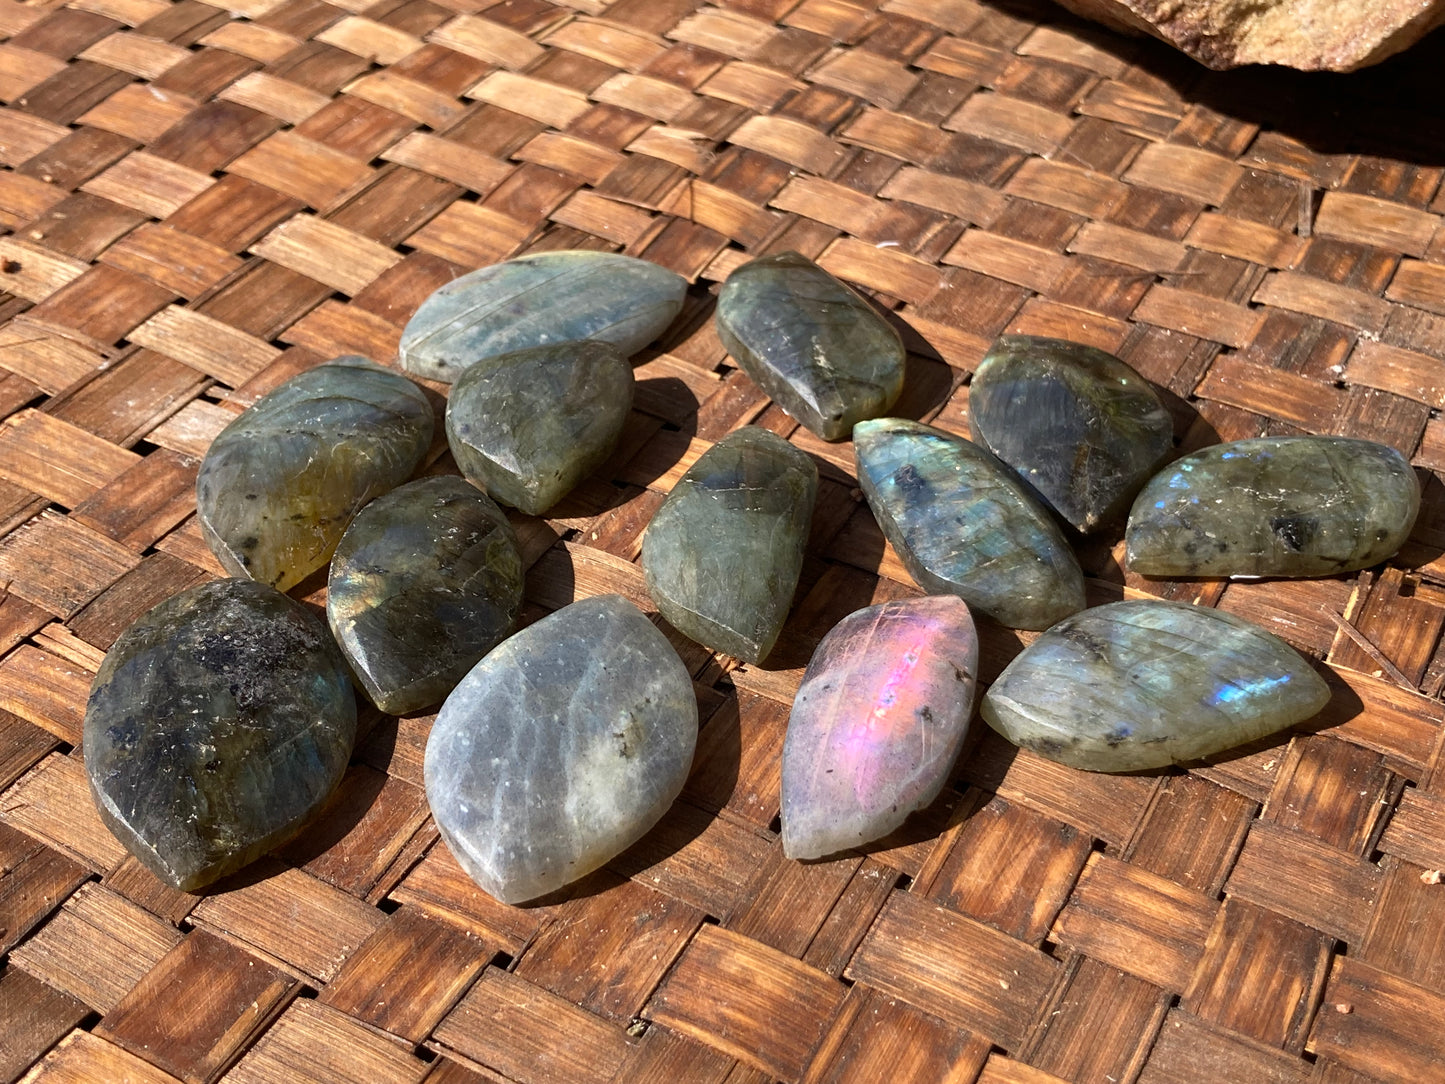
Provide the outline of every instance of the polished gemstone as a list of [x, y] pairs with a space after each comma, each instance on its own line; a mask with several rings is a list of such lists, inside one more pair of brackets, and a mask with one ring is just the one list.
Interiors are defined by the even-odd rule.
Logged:
[[672, 804], [688, 775], [697, 736], [697, 705], [689, 674], [665, 636], [630, 601], [608, 594], [573, 603], [523, 630], [485, 657], [447, 698], [429, 736], [423, 765], [427, 797], [441, 834], [465, 871], [490, 894], [506, 903], [524, 902], [548, 894], [599, 867], [644, 835]]
[[356, 356], [346, 356], [304, 372], [276, 388], [229, 424], [213, 441], [201, 465], [196, 486], [198, 517], [202, 535], [226, 571], [286, 590], [327, 563], [350, 520], [365, 503], [409, 478], [430, 446], [434, 412], [421, 390], [403, 375]]
[[901, 825], [909, 814], [930, 804], [942, 790], [964, 741], [974, 700], [979, 641], [967, 605], [953, 595], [942, 595], [890, 602], [856, 611], [833, 628], [815, 650], [793, 703], [783, 751], [781, 811], [783, 847], [787, 858], [817, 858], [879, 839]]
[[1010, 334], [996, 340], [970, 382], [969, 412], [973, 438], [1011, 467], [1067, 522], [1084, 533], [1122, 518], [1135, 494], [1172, 450], [1173, 421], [1148, 383], [1126, 364], [1097, 348], [1058, 339]]
[[471, 272], [438, 289], [423, 302], [403, 331], [400, 344], [402, 367], [420, 376], [450, 383], [481, 359], [534, 347], [594, 339], [611, 344], [624, 356], [629, 356], [660, 336], [681, 309], [686, 287], [686, 280], [660, 266], [628, 256], [586, 251], [557, 251], [521, 257]]
[[518, 351], [488, 360], [465, 371], [452, 388], [446, 412], [446, 430], [450, 447], [462, 473], [498, 501], [534, 515], [545, 512], [606, 460], [616, 447], [632, 403], [634, 380], [629, 362], [614, 348], [602, 342], [573, 342]]
[[905, 355], [898, 333], [864, 298], [809, 259], [793, 251], [756, 259], [734, 270], [720, 290], [716, 312], [716, 328], [723, 345], [748, 375], [791, 416], [826, 441], [846, 439], [857, 421], [885, 414], [897, 400], [903, 384]]
[[295, 834], [332, 792], [346, 767], [356, 736], [356, 705], [346, 665], [322, 622], [304, 606], [268, 586], [245, 579], [213, 581], [179, 593], [146, 613], [114, 643], [94, 680], [85, 717], [83, 743], [86, 771], [102, 821], [143, 865], [172, 887], [191, 892], [245, 865]]
[[642, 562], [649, 593], [664, 618], [686, 636], [710, 648], [748, 662], [758, 663], [770, 653], [789, 611], [801, 571], [817, 487], [817, 469], [807, 455], [768, 430], [749, 426], [733, 431], [702, 455], [677, 483], [650, 522], [643, 540]]
[[405, 714], [442, 700], [480, 659], [511, 632], [523, 597], [523, 568], [515, 534], [503, 513], [491, 499], [457, 476], [444, 475], [411, 482], [373, 501], [358, 514], [341, 540], [331, 564], [327, 598], [327, 614], [333, 634], [371, 700], [385, 713]]
[[860, 423], [853, 432], [859, 484], [885, 536], [915, 581], [928, 592], [957, 594], [975, 611], [1012, 628], [1043, 629], [1085, 605], [1082, 571], [1059, 527], [1013, 473], [986, 449], [962, 438], [916, 422], [898, 419], [879, 419]]
[[1127, 567], [1144, 576], [1175, 577], [1267, 576], [1290, 577], [1326, 576], [1372, 566], [1392, 556], [1409, 536], [1421, 503], [1420, 484], [1407, 459], [1393, 448], [1376, 442], [1338, 437], [1285, 437], [1252, 439], [1211, 446], [1172, 463], [1148, 482], [1133, 504], [1126, 535]]
[[1131, 600], [1091, 609], [1066, 619], [1044, 633], [1007, 667], [982, 700], [983, 719], [1008, 739], [1043, 756], [1077, 768], [1101, 771], [1152, 769], [1205, 757], [1267, 736], [1316, 715], [1330, 698], [1329, 688], [1306, 660], [1280, 639], [1239, 618], [1208, 607], [1152, 600]]

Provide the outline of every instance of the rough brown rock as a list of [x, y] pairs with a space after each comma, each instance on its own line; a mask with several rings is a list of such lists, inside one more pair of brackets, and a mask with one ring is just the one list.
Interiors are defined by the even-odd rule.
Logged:
[[1402, 50], [1445, 21], [1445, 0], [1058, 0], [1067, 9], [1116, 29], [1153, 34], [1211, 68], [1224, 69], [1249, 64], [1277, 64], [1304, 70], [1348, 71], [1374, 64]]

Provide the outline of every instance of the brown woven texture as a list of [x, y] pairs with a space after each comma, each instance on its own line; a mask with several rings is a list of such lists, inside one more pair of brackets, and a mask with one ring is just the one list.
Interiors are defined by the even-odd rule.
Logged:
[[[1355, 77], [1206, 72], [1157, 44], [1093, 30], [1048, 4], [945, 0], [233, 0], [0, 2], [0, 583], [0, 1081], [207, 1082], [802, 1082], [1364, 1084], [1445, 1079], [1445, 705], [1445, 559], [1445, 242], [1439, 40]], [[578, 247], [630, 252], [689, 278], [689, 304], [663, 343], [636, 358], [637, 403], [618, 454], [546, 520], [515, 516], [529, 568], [526, 619], [602, 591], [649, 606], [637, 560], [641, 533], [670, 486], [709, 444], [743, 423], [770, 427], [818, 459], [823, 476], [803, 581], [778, 650], [765, 667], [742, 667], [673, 636], [695, 678], [704, 726], [684, 797], [644, 841], [547, 907], [506, 908], [470, 884], [439, 840], [420, 783], [430, 718], [375, 715], [335, 801], [295, 842], [213, 892], [188, 896], [160, 886], [99, 824], [78, 749], [87, 686], [104, 652], [135, 617], [177, 590], [220, 573], [194, 525], [193, 479], [208, 442], [235, 413], [287, 377], [341, 352], [393, 361], [401, 327], [426, 295], [464, 271], [528, 251]], [[965, 432], [970, 371], [1001, 331], [1065, 336], [1115, 351], [1167, 393], [1183, 448], [1262, 434], [1347, 434], [1383, 440], [1410, 454], [1428, 485], [1415, 537], [1387, 569], [1305, 582], [1169, 583], [1125, 576], [1116, 535], [1082, 550], [1094, 602], [1145, 595], [1194, 600], [1249, 618], [1325, 664], [1337, 692], [1321, 719], [1205, 768], [1132, 776], [1086, 775], [1017, 751], [979, 724], [943, 800], [898, 837], [867, 853], [809, 865], [784, 860], [777, 833], [780, 755], [790, 699], [813, 644], [851, 609], [916, 592], [856, 491], [850, 445], [821, 443], [769, 403], [723, 352], [710, 320], [717, 283], [753, 254], [797, 249], [894, 310], [911, 352], [901, 413]], [[985, 628], [983, 677], [990, 680], [1028, 637]], [[455, 470], [439, 441], [428, 470]]]

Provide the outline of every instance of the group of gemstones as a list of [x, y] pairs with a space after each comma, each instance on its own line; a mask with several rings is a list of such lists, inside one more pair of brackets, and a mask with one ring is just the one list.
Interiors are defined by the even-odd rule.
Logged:
[[[410, 482], [431, 446], [435, 417], [425, 393], [401, 372], [343, 356], [289, 380], [244, 412], [215, 439], [198, 473], [200, 530], [230, 577], [179, 593], [141, 617], [112, 647], [94, 681], [83, 730], [87, 773], [103, 821], [147, 867], [176, 888], [195, 890], [243, 866], [299, 830], [339, 783], [357, 735], [353, 680], [384, 713], [405, 714], [442, 702], [425, 753], [426, 796], [442, 836], [468, 875], [505, 903], [541, 899], [600, 866], [644, 835], [679, 795], [691, 766], [699, 722], [690, 675], [665, 635], [632, 603], [615, 594], [582, 599], [514, 633], [523, 593], [523, 561], [502, 504], [542, 515], [615, 452], [633, 399], [631, 355], [659, 336], [682, 308], [686, 282], [654, 264], [605, 253], [553, 252], [516, 259], [463, 276], [426, 299], [404, 331], [399, 355], [407, 373], [450, 383], [445, 436], [464, 479], [439, 473]], [[1216, 445], [1173, 462], [1173, 422], [1145, 380], [1114, 356], [1076, 343], [1011, 335], [998, 340], [972, 377], [969, 440], [889, 414], [903, 387], [905, 351], [895, 329], [863, 298], [807, 258], [787, 252], [743, 264], [720, 289], [715, 320], [720, 340], [748, 375], [796, 420], [829, 442], [852, 437], [859, 485], [887, 539], [926, 596], [864, 608], [846, 617], [818, 645], [794, 700], [782, 760], [782, 838], [788, 857], [818, 858], [882, 838], [939, 795], [963, 746], [975, 699], [979, 615], [1005, 627], [1044, 631], [999, 677], [981, 703], [982, 718], [1012, 741], [1075, 767], [1112, 771], [1167, 767], [1257, 739], [1316, 715], [1330, 696], [1323, 680], [1293, 648], [1251, 624], [1209, 608], [1140, 599], [1089, 609], [1069, 534], [1116, 527], [1127, 512], [1126, 563], [1144, 576], [1315, 576], [1368, 567], [1392, 556], [1410, 532], [1421, 498], [1413, 469], [1393, 448], [1345, 438], [1273, 438]], [[776, 644], [799, 581], [819, 479], [812, 459], [769, 430], [745, 425], [711, 446], [677, 482], [645, 531], [640, 563], [658, 613], [682, 635], [746, 663], [762, 663]], [[329, 563], [325, 627], [287, 591]]]

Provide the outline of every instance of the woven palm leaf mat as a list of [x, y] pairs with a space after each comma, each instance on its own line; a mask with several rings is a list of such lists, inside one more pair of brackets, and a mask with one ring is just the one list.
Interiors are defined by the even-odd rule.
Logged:
[[[1445, 559], [1445, 361], [1445, 132], [1438, 114], [1441, 42], [1354, 77], [1206, 72], [1161, 46], [1092, 29], [1047, 4], [946, 0], [333, 0], [0, 0], [0, 583], [0, 1080], [136, 1082], [864, 1082], [1357, 1084], [1445, 1080], [1445, 706]], [[197, 457], [236, 412], [289, 376], [342, 352], [393, 362], [401, 326], [427, 294], [464, 271], [524, 252], [574, 247], [625, 251], [675, 270], [693, 282], [684, 312], [660, 346], [637, 357], [638, 397], [620, 451], [548, 520], [514, 516], [529, 569], [525, 621], [591, 594], [618, 591], [648, 608], [637, 559], [642, 530], [672, 484], [709, 444], [745, 422], [772, 428], [818, 459], [823, 476], [804, 578], [780, 647], [765, 667], [739, 667], [677, 637], [705, 720], [685, 795], [653, 833], [556, 903], [522, 910], [497, 904], [464, 878], [426, 814], [420, 762], [431, 719], [371, 716], [338, 798], [295, 842], [211, 893], [189, 896], [162, 887], [97, 821], [78, 749], [86, 690], [106, 648], [150, 605], [219, 571], [193, 520]], [[1427, 483], [1419, 527], [1389, 567], [1336, 579], [1247, 583], [1142, 581], [1122, 573], [1117, 534], [1082, 550], [1093, 602], [1145, 595], [1200, 601], [1257, 622], [1324, 664], [1336, 692], [1323, 716], [1291, 734], [1191, 770], [1118, 777], [1075, 772], [1014, 749], [979, 725], [941, 803], [869, 853], [806, 865], [784, 860], [777, 833], [780, 752], [790, 699], [814, 643], [851, 609], [916, 592], [856, 492], [849, 444], [823, 445], [768, 402], [725, 356], [709, 320], [718, 282], [753, 254], [796, 248], [895, 311], [911, 352], [901, 413], [965, 432], [969, 374], [1000, 331], [1059, 335], [1113, 350], [1168, 393], [1182, 448], [1262, 434], [1337, 433], [1383, 440], [1410, 454]], [[992, 679], [1027, 638], [987, 628], [982, 677]], [[427, 469], [455, 470], [440, 441]]]

